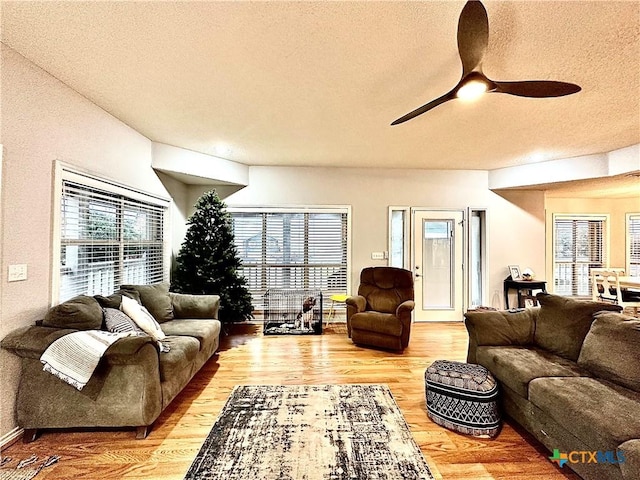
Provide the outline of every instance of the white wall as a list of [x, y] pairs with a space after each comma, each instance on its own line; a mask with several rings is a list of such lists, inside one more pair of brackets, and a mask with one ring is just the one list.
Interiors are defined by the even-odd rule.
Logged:
[[[168, 197], [168, 193], [151, 167], [151, 142], [146, 138], [87, 100], [3, 44], [0, 44], [2, 90], [0, 142], [4, 147], [2, 183], [3, 215], [1, 270], [0, 338], [15, 328], [31, 324], [42, 317], [49, 306], [51, 284], [52, 162], [57, 159], [145, 191]], [[5, 351], [0, 351], [1, 418], [0, 423], [0, 437], [14, 430], [14, 398], [19, 375], [19, 362]], [[9, 264], [28, 264], [28, 280], [8, 283], [7, 272]]]
[[[218, 187], [217, 190], [228, 206], [335, 205], [352, 205], [352, 250], [351, 289], [357, 290], [359, 272], [363, 267], [371, 265], [384, 265], [387, 261], [371, 260], [371, 252], [387, 250], [388, 226], [388, 207], [392, 205], [422, 207], [437, 209], [462, 209], [469, 207], [488, 209], [488, 291], [484, 304], [490, 304], [494, 293], [498, 293], [502, 305], [502, 282], [508, 274], [507, 264], [519, 264], [522, 268], [531, 267], [543, 280], [545, 247], [544, 234], [544, 197], [542, 192], [526, 191], [509, 192], [500, 196], [488, 190], [488, 173], [484, 171], [443, 171], [375, 169], [277, 167], [251, 167], [249, 186], [227, 196]], [[193, 205], [201, 194], [211, 188], [203, 186], [190, 186], [188, 204]]]
[[187, 185], [164, 173], [156, 171], [156, 173], [171, 196], [172, 200], [169, 216], [169, 222], [171, 226], [170, 238], [171, 240], [171, 252], [172, 262], [174, 262], [185, 236], [187, 227], [186, 224], [187, 218], [185, 213], [189, 210], [188, 197], [188, 189]]

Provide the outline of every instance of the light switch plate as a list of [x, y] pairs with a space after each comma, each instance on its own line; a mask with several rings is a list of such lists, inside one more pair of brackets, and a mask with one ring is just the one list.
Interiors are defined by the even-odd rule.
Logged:
[[8, 282], [22, 281], [27, 279], [27, 264], [16, 264], [14, 265], [9, 265], [8, 270]]
[[384, 252], [372, 252], [371, 255], [371, 259], [376, 260], [384, 260], [385, 258]]

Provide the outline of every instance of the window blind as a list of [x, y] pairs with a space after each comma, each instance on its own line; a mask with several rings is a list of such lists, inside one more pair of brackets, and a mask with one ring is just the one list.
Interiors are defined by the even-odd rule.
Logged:
[[163, 238], [166, 206], [146, 202], [125, 195], [63, 179], [60, 218], [60, 268], [59, 301], [61, 302], [80, 294], [93, 295], [110, 295], [123, 284], [147, 284], [163, 281], [165, 269], [164, 243]]
[[555, 216], [554, 221], [554, 281], [555, 293], [570, 296], [587, 296], [591, 295], [590, 278], [590, 268], [603, 268], [607, 266], [607, 256], [605, 241], [606, 218], [598, 216], [585, 216], [577, 217]]
[[640, 276], [640, 214], [627, 214], [627, 233], [628, 237], [627, 246], [627, 251], [628, 275], [633, 276]]
[[311, 289], [320, 289], [324, 294], [343, 293], [347, 291], [347, 263], [348, 211], [272, 211], [260, 209], [253, 211], [229, 211], [232, 219], [236, 247], [243, 263], [242, 271], [254, 300], [254, 305], [259, 306], [259, 300], [267, 290], [272, 288]]

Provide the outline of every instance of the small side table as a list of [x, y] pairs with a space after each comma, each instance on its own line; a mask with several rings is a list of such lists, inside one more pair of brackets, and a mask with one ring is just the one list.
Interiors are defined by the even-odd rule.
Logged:
[[522, 280], [513, 280], [511, 276], [508, 276], [504, 281], [504, 291], [505, 305], [507, 310], [510, 310], [508, 294], [510, 290], [516, 290], [518, 298], [518, 308], [525, 308], [525, 299], [532, 299], [534, 304], [537, 305], [537, 301], [532, 294], [532, 290], [539, 289], [546, 293], [546, 281], [530, 280], [532, 281]]
[[335, 318], [335, 303], [345, 303], [347, 298], [350, 296], [346, 294], [335, 294], [330, 297], [332, 303], [331, 304], [328, 315], [325, 324], [326, 326], [334, 316]]

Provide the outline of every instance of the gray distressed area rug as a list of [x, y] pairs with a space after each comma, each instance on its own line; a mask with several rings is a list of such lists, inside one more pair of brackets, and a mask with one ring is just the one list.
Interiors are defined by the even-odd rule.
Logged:
[[186, 475], [184, 480], [246, 480], [250, 479], [271, 480], [294, 480], [373, 479], [382, 480], [433, 479], [431, 472], [404, 419], [387, 385], [295, 385], [291, 386], [236, 386], [230, 396]]

